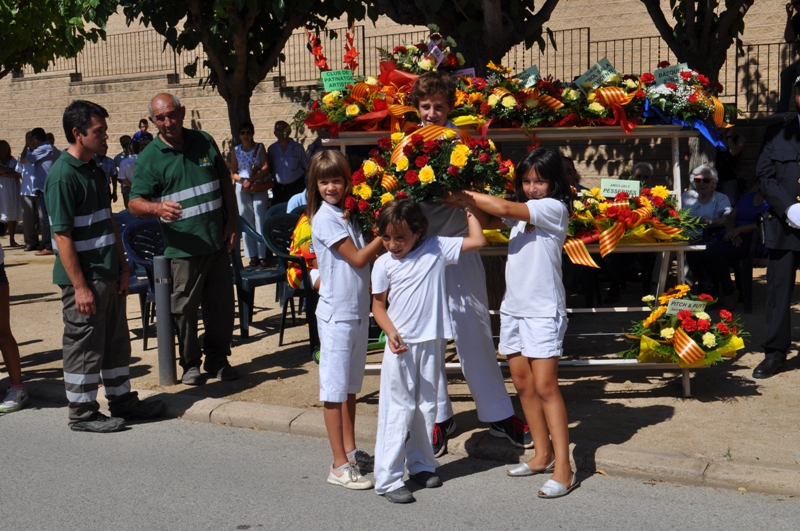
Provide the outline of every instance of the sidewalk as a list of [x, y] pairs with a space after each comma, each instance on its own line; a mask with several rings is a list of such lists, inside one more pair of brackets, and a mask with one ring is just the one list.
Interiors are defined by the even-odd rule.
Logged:
[[[594, 473], [636, 477], [644, 480], [704, 485], [800, 496], [800, 358], [791, 353], [786, 371], [768, 380], [753, 381], [749, 374], [762, 357], [758, 346], [763, 338], [764, 268], [754, 271], [754, 314], [743, 316], [748, 331], [747, 346], [736, 359], [692, 374], [692, 398], [683, 399], [679, 374], [652, 374], [635, 371], [582, 376], [569, 374], [560, 380], [569, 416], [574, 462], [584, 477]], [[133, 350], [131, 370], [133, 385], [143, 396], [158, 395], [169, 404], [169, 414], [193, 421], [326, 437], [318, 395], [317, 365], [309, 359], [306, 326], [287, 328], [284, 347], [277, 347], [279, 312], [272, 288], [261, 288], [256, 297], [257, 310], [248, 341], [241, 341], [237, 327], [231, 361], [243, 376], [235, 382], [212, 380], [200, 387], [177, 385], [163, 388], [158, 385], [156, 341], [152, 339], [149, 350], [142, 352], [141, 323], [137, 298], [129, 298], [128, 311]], [[6, 249], [6, 266], [11, 285], [11, 327], [20, 346], [25, 382], [33, 396], [62, 402], [60, 291], [51, 282], [52, 258], [35, 257], [18, 249]], [[505, 441], [488, 436], [487, 424], [479, 423], [469, 391], [463, 379], [451, 379], [449, 389], [459, 426], [448, 446], [450, 454], [512, 463], [528, 456]], [[635, 315], [629, 317], [572, 315], [568, 334], [585, 334], [568, 338], [564, 349], [571, 357], [615, 350], [607, 337], [587, 335], [598, 330], [622, 330]], [[357, 404], [357, 433], [359, 444], [370, 450], [375, 439], [379, 377], [367, 376]], [[634, 303], [638, 297], [630, 286], [622, 301]], [[379, 363], [381, 353], [369, 354], [368, 363]], [[507, 386], [513, 397], [513, 387], [507, 379]], [[514, 397], [515, 409], [522, 412]]]

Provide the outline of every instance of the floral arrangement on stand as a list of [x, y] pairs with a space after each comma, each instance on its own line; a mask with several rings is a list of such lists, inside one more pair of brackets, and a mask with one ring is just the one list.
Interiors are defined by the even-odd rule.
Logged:
[[569, 223], [567, 240], [564, 245], [566, 253], [574, 263], [599, 268], [586, 249], [585, 244], [599, 242], [601, 255], [605, 257], [609, 253], [620, 243], [651, 243], [661, 241], [684, 241], [689, 239], [688, 235], [697, 229], [700, 223], [699, 218], [689, 216], [689, 209], [678, 209], [676, 199], [665, 186], [656, 186], [652, 188], [642, 188], [638, 196], [631, 196], [626, 192], [620, 192], [612, 200], [602, 196], [599, 188], [584, 190], [580, 196], [576, 193], [573, 202], [573, 211]]
[[408, 133], [395, 133], [390, 137], [383, 137], [378, 140], [378, 147], [372, 150], [369, 157], [352, 175], [353, 193], [345, 199], [345, 208], [358, 216], [363, 231], [370, 233], [383, 205], [395, 199], [411, 198], [417, 201], [436, 201], [452, 190], [475, 189], [498, 195], [504, 195], [511, 188], [515, 173], [513, 164], [502, 157], [491, 140], [474, 138], [463, 132], [438, 126], [425, 126]]
[[561, 93], [561, 101], [565, 105], [559, 114], [561, 118], [555, 125], [562, 126], [620, 125], [627, 133], [633, 130], [640, 121], [646, 97], [641, 78], [634, 75], [624, 74], [615, 74], [607, 78], [598, 88], [584, 87], [586, 94], [575, 85], [564, 87]]
[[706, 312], [705, 306], [693, 304], [693, 309], [685, 309], [668, 313], [670, 300], [703, 301], [709, 304], [716, 302], [710, 295], [704, 294], [697, 296], [691, 295], [689, 285], [679, 285], [663, 293], [657, 299], [652, 295], [645, 296], [642, 300], [652, 309], [650, 315], [642, 321], [635, 321], [626, 334], [633, 345], [631, 349], [621, 352], [621, 356], [627, 358], [637, 358], [641, 362], [662, 362], [677, 363], [682, 367], [696, 367], [715, 364], [724, 357], [734, 357], [737, 350], [744, 348], [742, 337], [746, 334], [738, 317], [734, 317], [731, 312], [725, 309], [715, 310], [716, 318]]
[[[419, 75], [431, 71], [443, 70], [448, 71], [454, 71], [465, 64], [465, 59], [460, 53], [452, 51], [457, 47], [456, 41], [451, 37], [445, 37], [440, 34], [437, 24], [431, 24], [427, 26], [431, 32], [426, 41], [412, 44], [406, 43], [395, 47], [391, 52], [381, 48], [377, 48], [381, 62], [382, 72], [394, 69], [404, 72]], [[430, 44], [436, 46], [441, 53], [442, 60], [437, 64], [437, 58], [429, 49]]]

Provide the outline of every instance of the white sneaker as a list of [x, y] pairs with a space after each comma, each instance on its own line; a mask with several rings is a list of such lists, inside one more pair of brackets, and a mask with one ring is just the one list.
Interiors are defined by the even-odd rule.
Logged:
[[[330, 484], [342, 486], [349, 489], [356, 490], [364, 490], [373, 488], [373, 482], [362, 475], [354, 465], [348, 462], [344, 465], [336, 469], [331, 469], [327, 481]], [[342, 475], [338, 476], [335, 471], [341, 471]]]
[[10, 388], [4, 400], [0, 405], [0, 413], [9, 413], [17, 411], [25, 407], [28, 403], [30, 399], [26, 389]]

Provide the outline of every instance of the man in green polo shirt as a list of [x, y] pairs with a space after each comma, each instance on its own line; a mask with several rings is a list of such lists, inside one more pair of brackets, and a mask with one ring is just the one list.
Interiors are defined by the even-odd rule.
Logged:
[[[91, 102], [76, 100], [66, 108], [63, 118], [63, 126], [69, 146], [52, 166], [45, 185], [45, 201], [50, 216], [56, 254], [52, 280], [62, 288], [64, 333], [63, 340], [64, 379], [69, 406], [69, 422], [72, 430], [104, 433], [123, 430], [127, 418], [154, 418], [164, 413], [165, 404], [159, 400], [140, 401], [130, 387], [129, 370], [131, 351], [126, 312], [129, 272], [120, 235], [111, 215], [110, 198], [104, 172], [92, 159], [107, 140], [106, 109]], [[112, 417], [101, 414], [96, 399], [98, 388], [102, 381]]]
[[172, 285], [171, 311], [177, 321], [183, 384], [200, 385], [206, 380], [200, 372], [202, 354], [198, 339], [198, 310], [201, 304], [205, 331], [203, 350], [205, 354], [204, 371], [223, 380], [238, 379], [238, 373], [228, 362], [234, 325], [234, 297], [232, 275], [228, 254], [235, 243], [238, 210], [229, 170], [214, 141], [207, 133], [183, 128], [185, 109], [174, 95], [163, 93], [155, 96], [149, 105], [149, 116], [160, 134], [138, 156], [129, 203], [130, 211], [137, 216], [160, 219], [166, 245], [165, 256], [171, 259]]

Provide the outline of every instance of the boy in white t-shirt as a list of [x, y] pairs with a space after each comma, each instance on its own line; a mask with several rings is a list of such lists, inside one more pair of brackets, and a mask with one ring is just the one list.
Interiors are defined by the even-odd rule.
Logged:
[[[480, 224], [466, 207], [470, 235], [466, 238], [426, 237], [428, 221], [419, 205], [410, 199], [390, 201], [382, 210], [378, 219], [377, 228], [387, 252], [376, 261], [372, 274], [373, 312], [376, 322], [386, 332], [387, 341], [381, 371], [378, 427], [374, 468], [376, 492], [394, 503], [410, 503], [415, 499], [403, 482], [404, 464], [408, 468], [410, 479], [427, 488], [440, 487], [442, 482], [434, 473], [436, 466], [431, 435], [436, 416], [439, 373], [442, 369], [446, 339], [453, 337], [444, 280], [445, 266], [457, 262], [461, 253], [479, 249], [486, 243]], [[390, 305], [387, 314], [387, 292]]]

